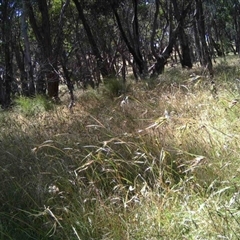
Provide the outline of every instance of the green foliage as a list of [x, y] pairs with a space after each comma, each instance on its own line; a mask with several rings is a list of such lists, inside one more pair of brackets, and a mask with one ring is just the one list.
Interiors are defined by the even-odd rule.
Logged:
[[116, 78], [109, 78], [104, 81], [104, 92], [106, 95], [107, 96], [111, 98], [118, 97], [123, 94], [127, 93], [130, 89], [130, 84], [127, 84], [123, 82], [123, 81]]
[[54, 104], [46, 97], [45, 96], [37, 95], [36, 97], [32, 98], [24, 97], [22, 96], [16, 99], [15, 101], [15, 105], [18, 110], [19, 111], [25, 115], [28, 116], [33, 116], [43, 112], [51, 110], [54, 108]]

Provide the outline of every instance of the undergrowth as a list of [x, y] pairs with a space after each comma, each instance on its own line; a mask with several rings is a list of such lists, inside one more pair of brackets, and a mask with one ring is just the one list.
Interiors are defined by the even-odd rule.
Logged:
[[[224, 63], [225, 71], [216, 72], [214, 80], [216, 91], [211, 91], [212, 83], [199, 69], [188, 70], [174, 69], [168, 70], [157, 79], [146, 82], [134, 83], [123, 93], [122, 85], [113, 81], [97, 92], [90, 90], [83, 92], [76, 92], [76, 105], [71, 114], [63, 104], [54, 107], [43, 99], [19, 99], [16, 106], [9, 112], [1, 112], [0, 151], [0, 239], [110, 239], [220, 239], [239, 239], [240, 229], [240, 193], [239, 104], [239, 93], [237, 85], [238, 72], [236, 65]], [[224, 67], [220, 64], [216, 69]]]
[[16, 98], [15, 101], [15, 108], [22, 114], [28, 116], [33, 116], [43, 112], [53, 110], [54, 107], [53, 102], [50, 101], [47, 97], [39, 95], [35, 96], [34, 98], [35, 99], [21, 96]]

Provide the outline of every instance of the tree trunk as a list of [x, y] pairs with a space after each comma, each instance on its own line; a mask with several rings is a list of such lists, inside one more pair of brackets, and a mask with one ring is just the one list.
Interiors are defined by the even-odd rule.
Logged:
[[94, 55], [95, 56], [97, 61], [97, 65], [103, 77], [107, 77], [108, 75], [108, 71], [106, 65], [103, 60], [100, 52], [98, 48], [97, 44], [95, 40], [92, 32], [86, 18], [85, 17], [82, 7], [78, 0], [73, 0], [78, 11], [79, 17], [81, 20], [85, 30], [90, 44]]
[[70, 98], [70, 102], [68, 108], [69, 106], [70, 111], [72, 111], [72, 106], [73, 108], [75, 100], [74, 97], [73, 90], [74, 88], [72, 80], [71, 82], [70, 74], [66, 66], [68, 60], [66, 54], [66, 53], [67, 52], [63, 51], [61, 60], [61, 64], [63, 71], [66, 82], [69, 92]]
[[143, 58], [142, 51], [141, 53], [140, 35], [139, 30], [138, 13], [138, 0], [132, 0], [134, 13], [133, 18], [133, 25], [132, 23], [133, 29], [133, 42], [135, 50], [137, 57], [139, 60], [140, 66], [139, 70], [140, 74], [144, 76], [147, 75], [147, 65]]
[[59, 77], [57, 73], [58, 68], [57, 65], [57, 57], [54, 56], [54, 54], [51, 37], [52, 35], [50, 29], [50, 21], [49, 17], [47, 1], [45, 0], [37, 0], [39, 10], [41, 14], [41, 24], [39, 27], [35, 17], [33, 9], [30, 0], [26, 0], [26, 6], [28, 10], [30, 23], [32, 27], [35, 36], [38, 42], [42, 57], [41, 58], [40, 67], [40, 71], [38, 75], [36, 89], [37, 93], [45, 93], [44, 85], [45, 86], [43, 74], [45, 73], [47, 83], [48, 97], [58, 99], [59, 83]]
[[212, 62], [208, 48], [206, 41], [205, 22], [205, 20], [203, 10], [202, 0], [195, 0], [196, 6], [196, 14], [195, 14], [197, 33], [199, 37], [200, 53], [202, 54], [200, 55], [201, 61], [200, 61], [203, 67], [208, 69], [210, 76], [213, 76], [213, 69]]
[[[180, 57], [181, 64], [183, 68], [185, 67], [192, 68], [191, 52], [190, 49], [189, 43], [188, 36], [185, 31], [184, 20], [185, 19], [181, 17], [181, 13], [180, 10], [181, 8], [176, 0], [172, 0], [173, 6], [174, 14], [176, 18], [179, 23], [179, 27], [178, 38], [180, 43], [181, 51], [181, 59]], [[190, 0], [188, 4], [192, 4]]]
[[16, 62], [19, 70], [20, 72], [20, 78], [22, 93], [22, 95], [27, 96], [29, 96], [29, 91], [28, 87], [27, 74], [25, 71], [24, 66], [24, 55], [21, 48], [20, 43], [19, 44], [16, 40], [15, 42], [15, 48], [14, 46], [15, 52]]
[[12, 85], [13, 79], [13, 73], [12, 64], [11, 51], [10, 47], [11, 43], [9, 38], [5, 47], [5, 74], [6, 72], [5, 79], [5, 107], [9, 107], [11, 102]]
[[155, 56], [156, 60], [156, 62], [153, 67], [151, 77], [157, 76], [163, 73], [164, 71], [165, 66], [167, 62], [167, 60], [171, 55], [177, 36], [179, 29], [179, 23], [177, 26], [175, 30], [173, 30], [173, 19], [172, 4], [173, 3], [169, 2], [169, 10], [168, 14], [169, 18], [169, 37], [168, 44], [161, 53], [161, 54]]
[[202, 61], [201, 47], [200, 43], [199, 34], [198, 34], [196, 21], [194, 19], [193, 24], [194, 39], [195, 45], [195, 54], [196, 58], [195, 56], [196, 59], [195, 60], [200, 62], [201, 66], [203, 64]]
[[47, 88], [45, 78], [45, 66], [44, 62], [43, 57], [40, 52], [38, 55], [37, 53], [38, 57], [38, 61], [39, 67], [38, 65], [38, 70], [36, 78], [36, 93], [41, 95], [45, 95], [47, 90]]
[[240, 57], [240, 17], [239, 19], [240, 11], [240, 4], [238, 0], [235, 0], [234, 2], [235, 8], [233, 9], [235, 9], [233, 18], [234, 20], [235, 29], [236, 33], [236, 38], [235, 43], [236, 47], [236, 51]]
[[188, 68], [192, 68], [192, 64], [191, 53], [189, 45], [188, 37], [183, 28], [181, 28], [181, 29], [178, 36], [180, 44], [181, 50], [181, 64], [183, 68], [187, 67]]
[[7, 1], [5, 1], [2, 6], [2, 37], [1, 35], [2, 43], [4, 48], [3, 52], [4, 58], [3, 56], [4, 62], [4, 66], [3, 70], [1, 88], [2, 86], [1, 93], [1, 102], [2, 108], [7, 108], [10, 106], [11, 102], [12, 85], [13, 81], [13, 76], [12, 59], [12, 55], [11, 51], [12, 51], [11, 47], [12, 43], [11, 28], [11, 17], [9, 17], [10, 12], [9, 5], [10, 3]]
[[0, 70], [0, 102], [2, 109], [4, 106], [5, 95], [4, 86], [4, 79], [3, 81], [4, 74], [4, 70], [1, 65]]
[[[28, 34], [27, 29], [28, 31], [28, 25], [26, 19], [26, 14], [27, 10], [26, 5], [26, 0], [22, 0], [22, 7], [21, 24], [22, 36], [23, 38], [25, 51], [24, 52], [24, 62], [22, 71], [22, 75], [24, 71], [24, 77], [26, 80], [24, 81], [27, 81], [27, 95], [29, 95], [31, 96], [35, 94], [35, 88], [33, 76], [33, 69], [31, 57], [30, 52], [30, 46]], [[25, 69], [26, 67], [26, 71]]]
[[[130, 53], [132, 54], [133, 58], [133, 62], [135, 62], [140, 75], [145, 75], [147, 71], [146, 63], [144, 61], [141, 53], [139, 39], [139, 33], [137, 15], [137, 1], [135, 0], [133, 0], [134, 11], [133, 24], [133, 35], [134, 36], [130, 35], [130, 39], [128, 39], [126, 32], [125, 32], [123, 27], [118, 13], [116, 8], [114, 4], [112, 4], [112, 9], [117, 22], [118, 27], [122, 37]], [[134, 73], [135, 77], [137, 73], [135, 71]], [[131, 34], [129, 30], [128, 32]], [[132, 41], [129, 40], [131, 39]]]
[[[156, 76], [163, 73], [168, 58], [170, 57], [173, 50], [173, 46], [175, 45], [176, 39], [179, 34], [180, 31], [183, 27], [183, 23], [186, 16], [190, 9], [192, 2], [192, 1], [187, 2], [186, 7], [182, 9], [180, 13], [178, 9], [179, 8], [176, 0], [172, 0], [169, 3], [168, 22], [169, 20], [169, 37], [168, 44], [161, 53], [160, 55], [155, 52], [153, 44], [153, 40], [155, 35], [156, 29], [156, 21], [159, 11], [159, 9], [158, 11], [160, 1], [158, 0], [156, 2], [156, 11], [154, 17], [153, 32], [151, 38], [151, 46], [152, 52], [156, 59], [156, 62], [153, 67], [151, 77]], [[177, 24], [174, 30], [173, 29], [173, 11], [172, 6], [173, 6], [176, 19], [177, 19]], [[190, 58], [190, 49], [185, 47], [184, 52], [185, 56], [184, 56], [186, 60], [186, 58]], [[186, 64], [190, 66], [191, 66], [188, 59]], [[185, 40], [184, 45], [188, 42], [184, 39]]]

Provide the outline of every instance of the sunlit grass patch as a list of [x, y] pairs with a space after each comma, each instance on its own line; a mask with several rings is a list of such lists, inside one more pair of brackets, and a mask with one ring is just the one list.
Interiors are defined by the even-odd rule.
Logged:
[[[206, 76], [200, 76], [202, 71], [173, 69], [168, 69], [165, 74], [149, 83], [145, 80], [136, 84], [131, 83], [131, 88], [123, 94], [118, 95], [119, 85], [113, 88], [108, 96], [104, 95], [104, 86], [97, 91], [91, 90], [75, 92], [76, 102], [72, 112], [68, 110], [66, 102], [51, 109], [44, 101], [39, 103], [25, 99], [9, 112], [1, 112], [0, 139], [0, 177], [1, 181], [0, 210], [0, 238], [5, 239], [76, 239], [194, 239], [238, 239], [240, 225], [239, 204], [240, 175], [239, 116], [239, 97], [237, 89], [233, 87], [232, 82], [223, 77], [224, 73], [231, 77], [230, 69], [219, 73], [214, 79], [217, 89], [217, 94], [213, 95], [210, 88], [211, 84]], [[194, 81], [189, 75], [193, 73], [201, 77]]]

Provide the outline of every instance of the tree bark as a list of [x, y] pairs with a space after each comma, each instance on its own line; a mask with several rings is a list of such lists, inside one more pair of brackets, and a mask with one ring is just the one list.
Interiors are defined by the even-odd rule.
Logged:
[[185, 31], [185, 29], [184, 22], [185, 18], [182, 18], [181, 15], [180, 9], [186, 4], [188, 4], [188, 8], [190, 8], [192, 1], [193, 0], [186, 1], [186, 3], [184, 2], [181, 3], [184, 5], [180, 6], [180, 5], [176, 0], [172, 0], [174, 12], [174, 14], [176, 18], [179, 23], [179, 27], [178, 38], [180, 43], [181, 51], [181, 59], [180, 57], [181, 64], [183, 68], [185, 67], [192, 68], [191, 52], [190, 49], [189, 43], [188, 36]]
[[126, 33], [124, 30], [123, 26], [116, 8], [114, 4], [112, 4], [112, 10], [114, 14], [120, 33], [130, 53], [132, 54], [133, 58], [133, 62], [135, 62], [140, 75], [145, 75], [147, 71], [146, 66], [146, 64], [143, 59], [140, 48], [138, 23], [137, 16], [138, 11], [137, 8], [137, 0], [133, 0], [134, 15], [133, 20], [133, 31], [132, 36], [130, 31], [128, 31], [129, 33], [129, 38], [128, 38]]
[[235, 44], [236, 46], [236, 51], [240, 57], [240, 17], [239, 19], [240, 11], [240, 4], [238, 0], [235, 0], [234, 3], [235, 6], [234, 11], [235, 9], [234, 13], [234, 16], [233, 16], [235, 28], [236, 34]]
[[[56, 51], [54, 50], [52, 42], [51, 25], [49, 17], [48, 9], [48, 5], [46, 0], [37, 0], [38, 7], [41, 14], [41, 24], [38, 25], [38, 22], [35, 17], [33, 8], [30, 0], [26, 0], [26, 6], [28, 10], [30, 23], [32, 27], [35, 36], [37, 40], [39, 45], [40, 53], [38, 54], [42, 54], [40, 65], [40, 70], [45, 72], [39, 72], [39, 75], [37, 84], [36, 89], [39, 94], [45, 91], [44, 87], [45, 85], [43, 78], [43, 73], [47, 79], [47, 83], [48, 97], [58, 99], [59, 82], [58, 69], [58, 56], [62, 42], [62, 33], [60, 29], [59, 31], [61, 34], [57, 34], [56, 39], [57, 39], [56, 43]], [[59, 28], [63, 28], [62, 16], [70, 0], [66, 0], [66, 2], [63, 6], [60, 16]]]
[[[168, 58], [170, 57], [177, 38], [178, 35], [179, 37], [179, 33], [183, 24], [185, 18], [190, 9], [192, 2], [192, 0], [189, 1], [185, 8], [182, 9], [181, 12], [178, 12], [177, 17], [177, 24], [174, 30], [173, 27], [173, 13], [172, 4], [175, 9], [176, 9], [178, 5], [176, 0], [171, 0], [171, 2], [169, 2], [169, 10], [168, 14], [169, 26], [169, 37], [168, 44], [163, 50], [160, 54], [153, 53], [156, 59], [156, 62], [153, 67], [151, 76], [153, 77], [163, 73]], [[156, 9], [155, 16], [155, 20], [153, 21], [157, 21], [156, 20], [158, 13]], [[157, 0], [156, 3], [156, 7], [159, 7], [159, 4]], [[152, 26], [155, 28], [155, 25]], [[154, 33], [155, 29], [153, 32]], [[153, 40], [153, 35], [152, 38]]]
[[202, 0], [195, 0], [196, 8], [196, 12], [195, 16], [196, 22], [196, 27], [197, 33], [199, 37], [200, 53], [201, 62], [202, 66], [203, 66], [208, 69], [210, 76], [213, 76], [213, 67], [212, 62], [208, 48], [206, 41], [205, 22], [205, 20], [203, 10]]
[[10, 3], [9, 1], [5, 1], [2, 6], [2, 43], [4, 47], [4, 52], [3, 50], [4, 58], [3, 56], [4, 62], [4, 67], [2, 77], [2, 81], [1, 88], [2, 86], [1, 93], [1, 102], [2, 108], [7, 108], [10, 106], [11, 102], [12, 85], [13, 81], [13, 76], [12, 59], [11, 54], [12, 56], [12, 48], [11, 50], [12, 42], [12, 36], [11, 31], [12, 17], [10, 13], [11, 10], [9, 8]]
[[22, 95], [27, 96], [29, 96], [28, 81], [27, 77], [27, 73], [25, 72], [24, 59], [24, 54], [21, 48], [20, 43], [19, 44], [16, 40], [14, 48], [16, 60], [17, 65], [20, 72], [20, 76], [21, 88], [22, 92], [21, 90]]
[[77, 0], [73, 0], [74, 3], [77, 9], [79, 16], [79, 17], [81, 20], [85, 30], [90, 44], [92, 49], [93, 53], [97, 60], [97, 65], [100, 70], [101, 74], [103, 77], [107, 77], [109, 73], [108, 72], [107, 68], [103, 60], [100, 52], [90, 27], [84, 14], [83, 9], [79, 1]]
[[22, 0], [22, 7], [21, 24], [21, 28], [22, 36], [24, 43], [24, 57], [23, 68], [21, 71], [23, 75], [23, 81], [27, 83], [23, 83], [24, 87], [23, 91], [24, 95], [29, 95], [31, 96], [35, 94], [35, 88], [33, 76], [33, 69], [31, 57], [30, 52], [30, 46], [28, 34], [28, 25], [26, 19], [26, 14], [27, 10], [26, 5], [26, 0]]

